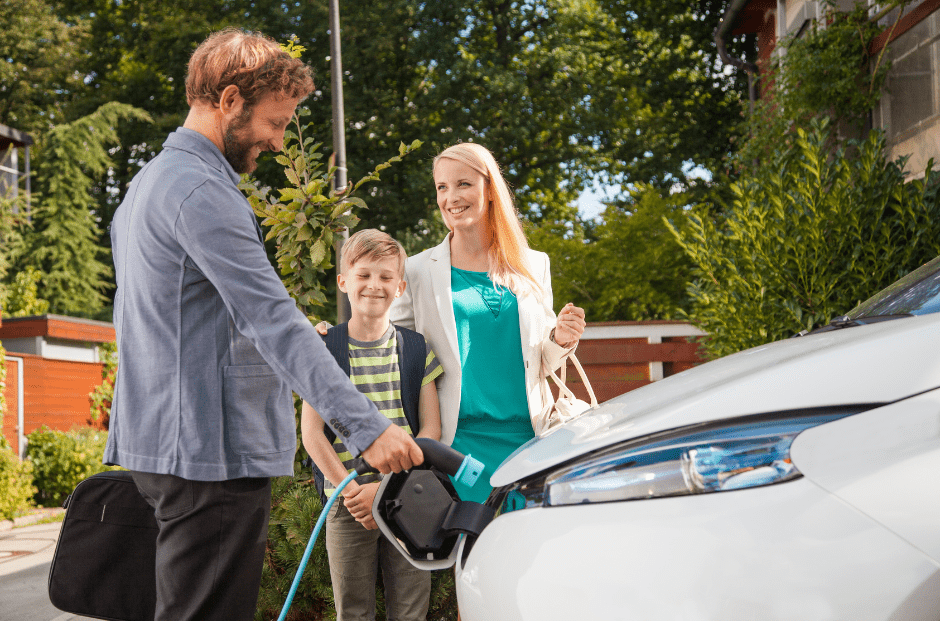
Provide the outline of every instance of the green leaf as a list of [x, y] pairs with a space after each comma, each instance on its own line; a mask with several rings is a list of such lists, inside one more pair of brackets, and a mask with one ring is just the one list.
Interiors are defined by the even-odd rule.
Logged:
[[314, 244], [310, 250], [310, 260], [313, 265], [318, 265], [322, 262], [326, 255], [326, 246], [320, 238]]
[[294, 171], [289, 168], [285, 168], [285, 174], [289, 181], [295, 186], [300, 187], [301, 185], [298, 175]]
[[295, 238], [295, 242], [301, 242], [306, 241], [313, 237], [314, 233], [313, 229], [308, 225], [305, 224], [299, 229]]
[[285, 202], [297, 200], [301, 200], [305, 197], [303, 193], [300, 189], [294, 188], [284, 188], [279, 190], [281, 197], [281, 201]]
[[331, 213], [331, 219], [335, 219], [352, 207], [350, 203], [351, 199], [347, 199], [346, 201], [341, 201], [336, 204]]

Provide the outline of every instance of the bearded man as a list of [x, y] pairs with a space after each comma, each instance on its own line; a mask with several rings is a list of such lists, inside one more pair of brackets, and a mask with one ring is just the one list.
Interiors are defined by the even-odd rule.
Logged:
[[267, 258], [260, 228], [246, 199], [237, 189], [240, 174], [252, 172], [262, 151], [281, 151], [285, 130], [299, 103], [314, 90], [310, 68], [262, 35], [230, 29], [213, 34], [193, 52], [185, 86], [190, 110], [184, 125], [169, 135], [160, 154], [136, 175], [112, 222], [111, 234], [117, 283], [114, 316], [120, 358], [104, 462], [129, 469], [142, 496], [154, 507], [159, 529], [157, 541], [156, 621], [253, 619], [259, 586], [270, 511], [270, 476], [292, 476], [296, 439], [292, 389], [317, 409], [350, 449], [383, 473], [410, 468], [424, 461], [420, 450], [409, 436], [377, 411], [342, 372], [305, 316], [297, 309]]

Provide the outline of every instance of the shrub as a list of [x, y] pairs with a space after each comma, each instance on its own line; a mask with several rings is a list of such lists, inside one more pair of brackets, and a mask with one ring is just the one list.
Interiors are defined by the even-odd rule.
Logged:
[[110, 414], [118, 362], [116, 343], [101, 343], [100, 348], [104, 363], [102, 370], [102, 382], [89, 394], [90, 402], [90, 416], [89, 423], [94, 426], [99, 426], [105, 430], [109, 430]]
[[27, 461], [20, 461], [5, 439], [0, 435], [0, 519], [9, 519], [18, 513], [30, 508], [35, 489], [32, 485], [32, 464]]
[[40, 506], [59, 506], [79, 482], [97, 473], [119, 468], [106, 466], [102, 462], [103, 454], [107, 436], [106, 432], [90, 428], [77, 428], [68, 432], [54, 431], [44, 427], [28, 435], [27, 456], [33, 467], [34, 473], [34, 483], [37, 489], [35, 500]]
[[929, 165], [924, 178], [904, 183], [904, 160], [885, 162], [885, 141], [880, 131], [872, 131], [866, 141], [832, 151], [829, 123], [815, 120], [810, 131], [798, 130], [795, 143], [780, 148], [766, 165], [743, 175], [733, 187], [734, 198], [719, 223], [693, 215], [687, 233], [674, 232], [695, 265], [689, 291], [694, 303], [688, 317], [710, 335], [703, 343], [711, 356], [719, 356], [780, 339], [828, 323], [833, 317], [845, 313], [904, 274], [940, 253], [940, 206], [938, 202], [938, 176]]

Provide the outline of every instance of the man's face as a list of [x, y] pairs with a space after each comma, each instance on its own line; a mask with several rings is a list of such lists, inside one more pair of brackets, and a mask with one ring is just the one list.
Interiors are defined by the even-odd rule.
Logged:
[[257, 168], [256, 160], [262, 151], [281, 151], [285, 130], [297, 107], [299, 100], [271, 93], [264, 96], [250, 107], [243, 103], [232, 112], [231, 119], [223, 133], [224, 156], [237, 173], [242, 174], [253, 172]]

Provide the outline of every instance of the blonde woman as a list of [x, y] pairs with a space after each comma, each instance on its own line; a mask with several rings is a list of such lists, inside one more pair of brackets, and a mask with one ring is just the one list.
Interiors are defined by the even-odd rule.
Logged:
[[[540, 365], [558, 369], [565, 354], [575, 347], [585, 328], [584, 310], [569, 303], [556, 318], [554, 314], [548, 256], [528, 247], [509, 188], [491, 152], [475, 143], [460, 143], [445, 150], [434, 159], [433, 172], [438, 205], [450, 233], [440, 245], [407, 259], [405, 269], [406, 290], [391, 307], [391, 322], [423, 334], [446, 370], [438, 384], [443, 442], [484, 462], [486, 480], [506, 457], [534, 436], [532, 420], [543, 408], [539, 380]], [[472, 488], [457, 487], [462, 500], [485, 501], [491, 489], [483, 480]]]

